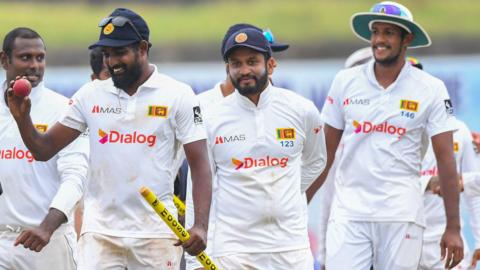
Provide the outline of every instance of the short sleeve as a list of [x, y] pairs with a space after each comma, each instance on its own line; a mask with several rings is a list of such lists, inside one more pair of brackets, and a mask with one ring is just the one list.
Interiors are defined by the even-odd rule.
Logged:
[[85, 110], [84, 109], [85, 100], [86, 86], [81, 87], [69, 101], [69, 105], [65, 111], [63, 116], [61, 117], [59, 122], [63, 125], [74, 129], [79, 131], [83, 133], [87, 130], [87, 124], [84, 115]]
[[454, 130], [455, 125], [453, 115], [453, 106], [449, 96], [446, 88], [442, 81], [440, 82], [432, 97], [433, 99], [427, 120], [426, 130], [430, 138], [431, 137], [441, 133]]
[[343, 100], [342, 95], [342, 88], [341, 77], [338, 73], [333, 81], [327, 97], [324, 104], [321, 115], [321, 119], [324, 123], [329, 125], [335, 128], [340, 130], [344, 130], [345, 124], [344, 113], [342, 104]]
[[177, 109], [175, 113], [175, 119], [176, 129], [175, 131], [177, 139], [183, 144], [185, 144], [199, 140], [206, 139], [206, 133], [201, 110], [198, 99], [194, 94], [190, 87], [187, 89], [179, 100], [177, 104]]

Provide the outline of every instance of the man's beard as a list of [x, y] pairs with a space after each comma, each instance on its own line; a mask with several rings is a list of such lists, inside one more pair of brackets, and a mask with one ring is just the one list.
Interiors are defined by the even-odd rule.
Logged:
[[[258, 77], [254, 75], [250, 75], [241, 77], [235, 80], [229, 76], [232, 82], [235, 87], [239, 92], [241, 95], [245, 96], [259, 93], [263, 91], [268, 81], [268, 74], [266, 70], [266, 68], [264, 72], [261, 76]], [[256, 83], [252, 86], [241, 87], [240, 84], [240, 79], [244, 78], [247, 77], [254, 80]]]
[[135, 56], [135, 62], [131, 65], [133, 66], [129, 67], [127, 65], [115, 66], [118, 67], [122, 67], [125, 71], [120, 75], [118, 75], [114, 74], [113, 69], [112, 67], [108, 67], [109, 70], [115, 87], [116, 87], [123, 90], [127, 90], [135, 83], [139, 80], [142, 74], [142, 70], [140, 62], [136, 60], [138, 60], [137, 56]]
[[381, 65], [386, 66], [391, 66], [395, 64], [399, 59], [401, 55], [402, 49], [400, 46], [399, 50], [396, 55], [390, 56], [384, 59], [377, 59], [374, 53], [375, 62]]

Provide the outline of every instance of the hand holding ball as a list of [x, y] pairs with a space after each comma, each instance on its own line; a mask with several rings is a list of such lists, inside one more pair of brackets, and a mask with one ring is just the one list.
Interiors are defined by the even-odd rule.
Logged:
[[15, 81], [12, 88], [13, 88], [13, 92], [16, 96], [20, 97], [24, 97], [29, 95], [32, 87], [30, 82], [26, 79], [25, 79], [22, 78]]

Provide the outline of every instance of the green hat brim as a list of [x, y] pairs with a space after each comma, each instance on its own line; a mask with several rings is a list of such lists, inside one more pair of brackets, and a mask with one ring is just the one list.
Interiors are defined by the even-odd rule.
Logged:
[[351, 26], [354, 33], [360, 38], [370, 43], [371, 37], [371, 30], [369, 29], [369, 25], [372, 21], [391, 22], [396, 25], [401, 25], [405, 27], [410, 30], [414, 37], [412, 41], [408, 47], [411, 48], [426, 47], [431, 45], [431, 40], [427, 33], [421, 26], [416, 23], [399, 16], [390, 15], [375, 13], [357, 13], [352, 16], [351, 21]]

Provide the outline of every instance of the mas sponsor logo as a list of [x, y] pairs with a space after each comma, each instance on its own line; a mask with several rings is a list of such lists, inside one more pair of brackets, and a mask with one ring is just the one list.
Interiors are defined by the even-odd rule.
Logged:
[[244, 141], [246, 140], [246, 136], [243, 134], [238, 134], [240, 135], [224, 136], [216, 136], [215, 139], [215, 144], [221, 144], [235, 142], [239, 142]]
[[148, 116], [166, 118], [168, 114], [168, 108], [167, 106], [163, 106], [153, 105], [148, 107]]
[[117, 107], [107, 107], [109, 106], [104, 107], [99, 105], [94, 105], [92, 108], [91, 112], [94, 114], [121, 114], [122, 110], [121, 108]]
[[446, 99], [448, 100], [444, 100], [445, 107], [447, 114], [452, 115], [453, 115], [454, 109], [453, 110], [453, 105], [450, 99]]
[[418, 112], [419, 104], [418, 102], [409, 100], [403, 100], [403, 98], [400, 102], [400, 109], [403, 110], [413, 112]]
[[384, 133], [392, 135], [402, 136], [406, 133], [406, 129], [404, 128], [388, 124], [388, 122], [385, 122], [377, 125], [370, 122], [366, 121], [362, 123], [354, 120], [353, 123], [354, 128], [354, 132], [358, 134], [360, 133], [364, 133], [366, 134], [375, 132]]
[[98, 133], [100, 137], [99, 142], [102, 144], [110, 143], [113, 144], [117, 143], [120, 144], [146, 144], [150, 147], [154, 146], [156, 142], [156, 135], [147, 135], [136, 132], [130, 133], [121, 133], [117, 131], [110, 131], [108, 133], [99, 128]]
[[314, 134], [316, 134], [320, 133], [320, 132], [323, 128], [323, 126], [321, 125], [319, 126], [314, 128], [313, 130]]
[[34, 161], [34, 158], [30, 151], [28, 150], [17, 149], [15, 146], [13, 149], [0, 149], [0, 160], [22, 160], [24, 159], [31, 163], [32, 162]]
[[45, 133], [47, 131], [48, 127], [48, 125], [46, 124], [34, 124], [34, 127], [41, 133]]
[[202, 124], [203, 122], [200, 106], [196, 106], [194, 107], [193, 108], [194, 123], [197, 125]]
[[232, 158], [232, 162], [235, 167], [235, 170], [254, 168], [269, 167], [276, 167], [285, 168], [288, 164], [288, 157], [279, 158], [267, 156], [262, 158], [257, 158], [247, 157], [242, 160], [236, 159], [237, 158]]
[[370, 101], [369, 99], [353, 98], [348, 98], [343, 100], [343, 106], [354, 105], [362, 105], [366, 106], [370, 105]]
[[294, 128], [277, 128], [276, 131], [276, 136], [277, 140], [295, 140], [295, 133], [296, 133]]

